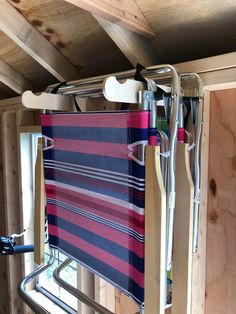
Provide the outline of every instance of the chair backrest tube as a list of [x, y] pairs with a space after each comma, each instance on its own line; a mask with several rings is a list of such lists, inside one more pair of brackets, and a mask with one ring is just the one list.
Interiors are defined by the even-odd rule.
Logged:
[[60, 274], [61, 271], [72, 262], [72, 259], [68, 258], [67, 258], [59, 267], [54, 270], [53, 275], [55, 281], [63, 288], [70, 293], [76, 297], [82, 302], [97, 312], [103, 314], [114, 314], [114, 313], [110, 311], [95, 301], [79, 290], [72, 286], [68, 283], [61, 279]]

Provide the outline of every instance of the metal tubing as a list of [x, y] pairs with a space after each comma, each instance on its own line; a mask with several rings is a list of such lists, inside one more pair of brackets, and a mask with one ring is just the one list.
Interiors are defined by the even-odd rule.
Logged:
[[47, 264], [40, 266], [35, 270], [27, 276], [19, 283], [18, 288], [18, 292], [20, 296], [27, 305], [37, 314], [51, 314], [46, 309], [35, 301], [30, 295], [27, 291], [26, 288], [27, 284], [36, 279], [39, 275], [45, 271], [53, 264], [55, 259], [54, 254], [50, 257], [50, 258], [49, 262]]
[[167, 185], [168, 171], [167, 167], [168, 161], [167, 163], [167, 158], [165, 155], [165, 153], [168, 153], [169, 149], [169, 139], [167, 135], [164, 131], [160, 130], [158, 130], [159, 135], [161, 140], [160, 147], [161, 159], [160, 157], [161, 163], [161, 168], [163, 180], [164, 186], [166, 191], [167, 189]]
[[167, 271], [170, 270], [172, 257], [173, 241], [174, 218], [175, 198], [175, 172], [176, 150], [178, 123], [179, 104], [180, 96], [180, 77], [174, 67], [169, 66], [172, 72], [173, 77], [172, 84], [172, 93], [171, 98], [172, 101], [170, 119], [170, 143], [169, 141], [170, 152], [168, 172], [169, 180], [168, 179], [167, 203], [167, 207], [168, 209], [167, 214], [167, 248], [166, 267]]
[[194, 160], [194, 214], [193, 235], [193, 253], [197, 252], [198, 245], [199, 219], [199, 215], [200, 193], [200, 152], [201, 140], [203, 120], [203, 87], [202, 82], [199, 76], [196, 74], [196, 78], [198, 79], [199, 99], [197, 106], [198, 107], [196, 121], [196, 137], [195, 141]]
[[53, 275], [55, 281], [63, 288], [79, 299], [80, 301], [84, 303], [92, 309], [99, 313], [104, 314], [114, 314], [114, 313], [110, 311], [95, 301], [79, 290], [72, 286], [61, 278], [60, 276], [60, 272], [73, 261], [71, 260], [73, 259], [67, 258], [59, 267], [54, 270]]
[[195, 125], [195, 136], [194, 159], [194, 212], [193, 217], [194, 215], [193, 226], [193, 245], [192, 249], [193, 253], [197, 252], [198, 245], [199, 219], [199, 214], [200, 192], [200, 150], [202, 130], [203, 121], [203, 84], [201, 79], [199, 75], [195, 73], [187, 73], [180, 76], [183, 77], [186, 75], [192, 77], [196, 80], [197, 84], [197, 91], [199, 99], [197, 106], [197, 111]]
[[[72, 95], [77, 95], [81, 97], [96, 97], [94, 96], [102, 97], [102, 88], [104, 79], [112, 75], [116, 77], [118, 81], [123, 81], [129, 78], [133, 78], [135, 74], [135, 69], [127, 71], [93, 77], [74, 81], [66, 82], [64, 86], [60, 87], [57, 92], [59, 94]], [[142, 75], [149, 78], [160, 81], [162, 79], [166, 79], [171, 83], [172, 76], [170, 75], [172, 70], [169, 68], [171, 67], [174, 69], [172, 66], [166, 65], [148, 67], [142, 70]], [[59, 84], [54, 84], [47, 87], [46, 91], [49, 92]]]

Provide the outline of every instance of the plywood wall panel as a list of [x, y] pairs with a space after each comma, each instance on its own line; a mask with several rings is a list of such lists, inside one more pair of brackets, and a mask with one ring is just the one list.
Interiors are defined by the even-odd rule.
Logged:
[[145, 17], [157, 36], [152, 39], [152, 43], [157, 52], [161, 63], [177, 63], [225, 53], [236, 50], [235, 30], [236, 26], [236, 21], [235, 17], [236, 11], [235, 0], [227, 0], [223, 1], [219, 0], [210, 1], [202, 0], [195, 1], [185, 0], [173, 0], [169, 1], [163, 0], [136, 0], [137, 5], [139, 6]]
[[211, 92], [211, 110], [210, 133], [209, 170], [209, 178], [208, 187], [209, 191], [208, 202], [207, 245], [206, 286], [206, 314], [234, 314], [236, 307], [236, 209], [236, 88], [230, 90]]

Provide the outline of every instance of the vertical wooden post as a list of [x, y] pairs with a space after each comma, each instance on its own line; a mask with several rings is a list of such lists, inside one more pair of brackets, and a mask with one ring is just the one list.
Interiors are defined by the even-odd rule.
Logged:
[[43, 143], [42, 142], [42, 138], [38, 139], [37, 155], [35, 167], [35, 205], [34, 238], [34, 244], [35, 248], [34, 253], [34, 262], [41, 266], [44, 262], [45, 246], [45, 196], [44, 175], [43, 162], [42, 147]]
[[95, 276], [95, 300], [112, 312], [115, 313], [115, 287], [103, 279], [102, 279], [97, 276]]
[[232, 314], [236, 312], [236, 219], [236, 88], [210, 92], [210, 134], [209, 157], [209, 180], [206, 181], [208, 193], [207, 240], [206, 269], [207, 267], [206, 282], [206, 306], [205, 310], [206, 314], [217, 313]]
[[[78, 264], [77, 271], [77, 283], [78, 289], [85, 293], [87, 295], [92, 298], [94, 298], [94, 278], [95, 276], [84, 267]], [[78, 313], [85, 314], [94, 314], [95, 312], [88, 306], [80, 301], [78, 301]]]
[[192, 252], [193, 218], [193, 208], [194, 188], [190, 168], [188, 146], [187, 144], [178, 144], [176, 155], [176, 205], [175, 214], [174, 237], [173, 268], [173, 283], [172, 306], [172, 314], [191, 314], [192, 268]]
[[[8, 235], [21, 232], [21, 218], [20, 211], [19, 190], [18, 161], [19, 163], [18, 154], [19, 149], [17, 134], [17, 129], [16, 112], [3, 112], [2, 117], [2, 133], [3, 155], [3, 164], [4, 188], [4, 198], [6, 233]], [[7, 257], [8, 267], [7, 279], [8, 281], [9, 307], [9, 314], [23, 313], [23, 304], [17, 293], [17, 288], [18, 284], [22, 278], [22, 261], [20, 255]]]
[[[0, 298], [0, 313], [6, 314], [11, 312], [10, 311], [9, 297], [8, 288], [8, 269], [7, 258], [1, 255], [0, 260], [0, 285], [1, 289]], [[6, 235], [5, 214], [5, 208], [4, 195], [3, 191], [4, 191], [3, 169], [3, 145], [2, 140], [3, 136], [0, 136], [0, 192], [0, 212], [1, 216], [0, 223], [0, 236], [4, 236]], [[0, 116], [0, 134], [2, 134], [3, 130], [2, 113]]]
[[166, 194], [162, 180], [160, 164], [160, 157], [158, 156], [159, 148], [157, 147], [147, 146], [146, 150], [145, 201], [145, 314], [164, 314], [165, 310], [165, 295], [164, 291], [165, 283], [165, 271], [166, 249]]
[[205, 91], [204, 96], [203, 124], [202, 138], [201, 149], [201, 191], [199, 213], [199, 222], [198, 245], [198, 252], [193, 254], [192, 295], [192, 314], [205, 314], [205, 285], [206, 263], [206, 237], [207, 215], [207, 197], [208, 191], [207, 187], [208, 177], [208, 161], [209, 139], [209, 132], [210, 110], [210, 92]]

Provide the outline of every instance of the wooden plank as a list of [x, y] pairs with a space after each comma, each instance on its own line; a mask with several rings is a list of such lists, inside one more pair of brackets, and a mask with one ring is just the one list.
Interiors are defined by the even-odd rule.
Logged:
[[41, 126], [37, 125], [31, 125], [27, 126], [21, 126], [20, 129], [20, 133], [41, 133], [42, 131]]
[[[4, 206], [6, 221], [5, 219], [6, 229], [6, 234], [10, 235], [12, 234], [21, 232], [21, 217], [20, 210], [19, 189], [20, 185], [18, 173], [18, 153], [19, 151], [17, 135], [17, 130], [16, 113], [10, 112], [6, 112], [2, 114], [3, 119], [2, 121], [3, 127], [2, 132], [3, 154], [3, 164], [4, 186]], [[10, 309], [9, 314], [14, 314], [23, 313], [23, 305], [22, 301], [19, 297], [17, 290], [17, 286], [22, 278], [22, 261], [20, 255], [16, 255], [7, 257], [8, 269], [7, 278], [8, 282], [9, 304]]]
[[21, 100], [24, 107], [30, 109], [52, 110], [65, 111], [75, 111], [75, 106], [74, 101], [72, 96], [67, 96], [58, 94], [42, 93], [38, 95], [33, 94], [31, 91], [25, 91], [22, 96], [22, 100]]
[[[94, 277], [95, 277], [93, 273], [87, 270], [85, 267], [78, 264], [77, 269], [77, 285], [78, 289], [93, 299], [94, 299], [95, 294]], [[94, 314], [95, 312], [88, 306], [82, 302], [78, 300], [78, 313], [87, 314]]]
[[118, 290], [116, 290], [115, 297], [116, 298], [115, 311], [116, 314], [128, 314], [126, 313], [133, 314], [139, 312], [139, 307], [135, 302]]
[[219, 313], [230, 314], [235, 312], [236, 302], [236, 271], [235, 267], [236, 261], [236, 244], [235, 240], [236, 236], [236, 192], [236, 125], [235, 121], [236, 111], [235, 101], [236, 97], [236, 89], [210, 92], [210, 135], [209, 158], [208, 202], [207, 241], [207, 255], [206, 296], [206, 314], [215, 313]]
[[117, 80], [115, 76], [108, 76], [103, 82], [103, 86], [102, 88], [103, 94], [106, 99], [110, 101], [123, 103], [127, 103], [138, 104], [138, 98], [139, 92], [140, 90], [144, 90], [145, 86], [142, 82], [135, 80], [128, 79], [121, 83]]
[[193, 262], [192, 285], [192, 314], [205, 314], [205, 285], [206, 263], [206, 237], [207, 215], [207, 195], [208, 191], [207, 187], [208, 177], [208, 162], [209, 140], [209, 133], [210, 105], [209, 107], [210, 99], [210, 93], [205, 91], [204, 96], [203, 125], [202, 135], [201, 154], [201, 179], [200, 183], [201, 191], [200, 199], [199, 216], [199, 222], [198, 245], [198, 252], [193, 254]]
[[[8, 288], [8, 267], [7, 258], [2, 256], [1, 255], [0, 262], [0, 285], [1, 289], [0, 298], [0, 313], [6, 313], [4, 314], [10, 313], [10, 306]], [[1, 210], [0, 229], [0, 236], [6, 236], [6, 224], [5, 226], [6, 220], [4, 206], [4, 193], [0, 192], [0, 206]], [[2, 191], [4, 190], [3, 169], [3, 153], [2, 136], [0, 136], [0, 190]], [[2, 134], [3, 129], [2, 128], [2, 116], [0, 113], [0, 133]]]
[[133, 0], [115, 0], [111, 1], [97, 0], [66, 0], [66, 1], [87, 11], [91, 13], [106, 19], [130, 30], [131, 31], [135, 32], [140, 35], [147, 37], [151, 37], [155, 35], [139, 8]]
[[98, 277], [99, 276], [95, 276], [95, 300], [112, 312], [117, 314], [115, 310], [116, 304], [115, 300], [116, 296], [116, 291], [115, 287], [103, 279]]
[[193, 209], [194, 187], [190, 168], [189, 153], [187, 150], [189, 144], [178, 144], [176, 155], [176, 208], [175, 213], [174, 236], [173, 270], [172, 312], [172, 314], [191, 314], [192, 280], [192, 256], [193, 222]]
[[192, 61], [180, 63], [176, 64], [176, 66], [180, 72], [189, 72], [190, 68], [192, 73], [193, 72], [200, 74], [201, 73], [211, 72], [221, 70], [228, 68], [235, 68], [236, 66], [236, 52], [231, 52], [233, 53], [229, 53], [212, 57], [204, 58]]
[[231, 81], [230, 79], [228, 82], [218, 83], [205, 86], [204, 85], [204, 90], [207, 91], [213, 91], [222, 90], [222, 89], [224, 90], [229, 89], [236, 88], [236, 81], [229, 82]]
[[34, 261], [39, 265], [44, 264], [45, 246], [45, 194], [44, 177], [43, 160], [42, 147], [43, 143], [42, 138], [38, 139], [37, 155], [35, 167], [35, 203], [34, 210], [35, 208], [34, 229]]
[[28, 89], [32, 90], [36, 90], [36, 87], [30, 82], [20, 74], [7, 64], [7, 63], [0, 59], [0, 81], [17, 93], [20, 94], [24, 93], [22, 92]]
[[24, 107], [21, 104], [21, 97], [19, 96], [17, 97], [13, 97], [8, 99], [0, 100], [0, 110], [7, 110], [5, 109], [14, 110], [21, 109]]
[[1, 9], [0, 12], [0, 29], [33, 58], [39, 63], [60, 81], [69, 80], [75, 79], [81, 76], [81, 73], [49, 42], [44, 37], [12, 6], [5, 0], [0, 0]]
[[145, 192], [145, 314], [151, 314], [155, 313], [164, 314], [165, 310], [165, 272], [166, 250], [166, 195], [161, 175], [160, 158], [158, 155], [159, 147], [146, 146]]
[[149, 40], [122, 27], [98, 16], [94, 15], [94, 17], [118, 47], [127, 58], [134, 67], [139, 63], [145, 66], [149, 66], [157, 64], [158, 60], [157, 55]]

